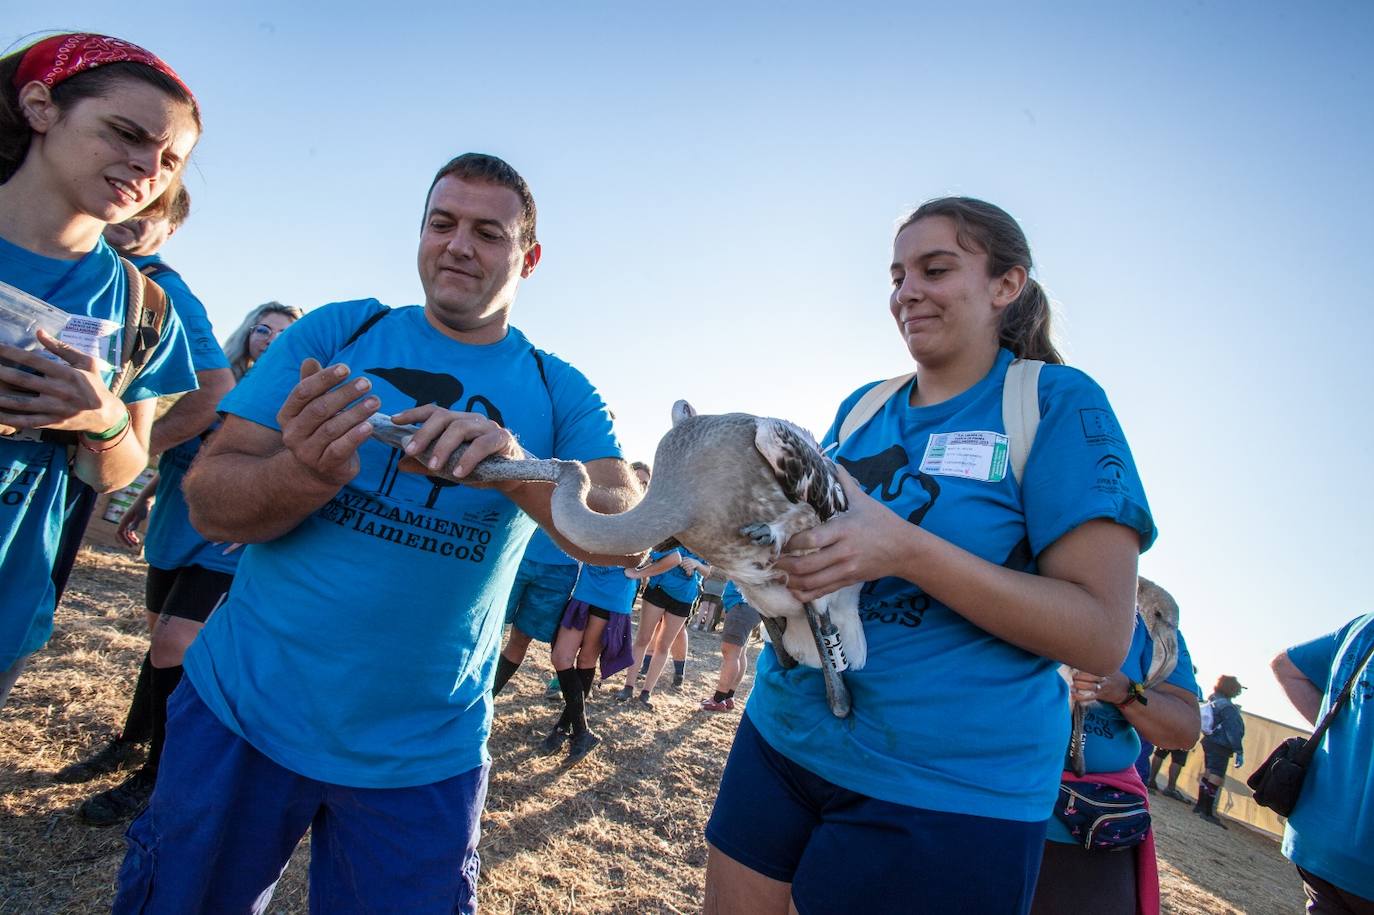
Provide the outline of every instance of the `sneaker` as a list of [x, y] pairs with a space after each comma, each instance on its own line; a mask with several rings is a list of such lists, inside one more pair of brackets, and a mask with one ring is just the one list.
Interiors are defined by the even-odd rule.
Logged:
[[55, 781], [71, 784], [82, 783], [119, 771], [136, 767], [141, 764], [144, 755], [141, 746], [131, 741], [112, 739], [88, 758], [64, 767], [53, 776]]
[[1205, 821], [1221, 828], [1224, 830], [1229, 829], [1222, 820], [1213, 814], [1200, 813], [1201, 818]]
[[684, 683], [684, 676], [680, 676], [675, 674], [675, 675], [672, 681], [672, 687], [675, 689], [681, 689]]
[[156, 775], [140, 769], [118, 786], [87, 799], [79, 808], [78, 815], [83, 822], [93, 826], [110, 826], [132, 819], [146, 807], [154, 788]]
[[1185, 803], [1191, 803], [1191, 800], [1180, 792], [1175, 788], [1167, 787], [1160, 792], [1163, 796]]
[[1156, 794], [1160, 792], [1156, 784], [1152, 781], [1146, 783], [1147, 790], [1149, 794]]
[[700, 701], [700, 706], [703, 710], [713, 712], [721, 712], [728, 711], [730, 707], [728, 699], [717, 701], [711, 698], [707, 698]]
[[618, 702], [629, 701], [634, 695], [634, 688], [626, 686], [618, 690], [613, 695], [613, 699]]
[[568, 763], [575, 763], [586, 757], [602, 740], [595, 733], [589, 730], [572, 737], [569, 746]]
[[649, 692], [642, 690], [637, 698], [638, 703], [642, 705], [644, 708], [652, 710], [653, 706]]
[[548, 682], [544, 695], [545, 700], [560, 700], [562, 697], [562, 691], [558, 679], [555, 677]]
[[551, 755], [558, 752], [562, 746], [569, 738], [569, 732], [565, 730], [559, 725], [556, 725], [541, 742], [541, 752], [545, 755]]
[[727, 710], [734, 710], [735, 706], [735, 702], [733, 697], [727, 697], [724, 701]]

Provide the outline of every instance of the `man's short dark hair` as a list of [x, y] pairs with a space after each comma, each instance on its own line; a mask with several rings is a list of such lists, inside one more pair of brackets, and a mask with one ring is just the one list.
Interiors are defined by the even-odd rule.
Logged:
[[529, 186], [520, 174], [504, 160], [492, 155], [477, 153], [466, 153], [451, 160], [437, 172], [426, 195], [426, 208], [433, 189], [442, 178], [452, 176], [460, 179], [495, 184], [511, 190], [520, 198], [522, 209], [519, 227], [521, 247], [527, 251], [537, 243], [536, 228], [536, 206]]

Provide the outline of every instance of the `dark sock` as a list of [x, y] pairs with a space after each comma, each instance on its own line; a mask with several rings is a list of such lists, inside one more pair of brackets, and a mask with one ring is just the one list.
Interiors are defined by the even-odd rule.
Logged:
[[146, 651], [139, 672], [124, 725], [118, 738], [122, 742], [142, 743], [150, 740], [152, 724], [151, 664], [149, 655]]
[[589, 697], [595, 680], [596, 667], [583, 669], [579, 667], [577, 670], [584, 698]]
[[148, 773], [156, 773], [166, 736], [167, 708], [168, 699], [181, 681], [183, 670], [181, 665], [167, 668], [151, 667], [152, 725], [148, 756], [144, 768]]
[[673, 662], [675, 679], [683, 679], [685, 672], [685, 660], [678, 660], [674, 659]]
[[643, 658], [639, 672], [642, 675], [647, 674], [650, 665], [653, 657], [652, 653], [646, 653]]
[[735, 694], [735, 690], [731, 689], [726, 693], [726, 698], [733, 698]]
[[1213, 815], [1218, 792], [1217, 786], [1204, 779], [1200, 783], [1199, 796], [1196, 809], [1200, 809], [1204, 817]]
[[573, 735], [587, 731], [585, 716], [585, 697], [582, 691], [581, 677], [574, 667], [556, 671], [565, 704], [565, 717]]
[[714, 692], [712, 701], [718, 703], [722, 702], [727, 698], [729, 698], [729, 693], [718, 690]]
[[503, 688], [520, 666], [520, 662], [509, 661], [503, 654], [498, 656], [498, 662], [492, 691], [494, 696], [499, 694]]

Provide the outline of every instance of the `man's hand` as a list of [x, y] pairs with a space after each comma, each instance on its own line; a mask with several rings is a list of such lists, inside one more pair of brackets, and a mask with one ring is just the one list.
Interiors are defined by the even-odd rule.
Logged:
[[[401, 462], [400, 469], [416, 473], [433, 474], [446, 467], [454, 452], [465, 443], [469, 446], [453, 469], [454, 476], [464, 478], [485, 458], [496, 455], [517, 460], [524, 459], [525, 454], [512, 433], [489, 418], [480, 414], [447, 410], [432, 403], [395, 413], [391, 420], [398, 425], [420, 425], [405, 446], [406, 459]], [[499, 489], [510, 489], [524, 484], [517, 482], [504, 482], [497, 484], [484, 484]]]
[[380, 400], [373, 396], [365, 396], [372, 386], [366, 377], [348, 380], [349, 368], [341, 363], [322, 369], [318, 360], [307, 358], [301, 363], [299, 383], [293, 388], [277, 415], [283, 444], [307, 471], [322, 482], [340, 487], [352, 480], [360, 470], [357, 448], [371, 436], [371, 426], [365, 421], [380, 408]]
[[121, 517], [116, 529], [116, 534], [121, 541], [135, 551], [141, 546], [141, 539], [138, 533], [138, 529], [148, 517], [149, 509], [147, 501], [142, 499], [136, 499], [128, 508]]
[[[10, 366], [0, 365], [0, 425], [9, 429], [48, 429], [99, 434], [119, 423], [127, 408], [107, 387], [94, 358], [52, 337], [40, 330], [37, 341], [62, 361], [56, 362], [38, 353], [0, 344], [0, 358], [35, 370], [41, 374], [33, 374]], [[32, 397], [10, 392], [15, 389], [34, 393]]]

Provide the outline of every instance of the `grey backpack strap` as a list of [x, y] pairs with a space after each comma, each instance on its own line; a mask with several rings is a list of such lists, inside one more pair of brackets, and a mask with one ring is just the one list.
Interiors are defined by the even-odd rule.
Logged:
[[1008, 368], [1004, 383], [1002, 409], [1004, 426], [1009, 442], [1009, 463], [1014, 477], [1018, 483], [1022, 482], [1025, 468], [1035, 437], [1040, 419], [1038, 380], [1044, 361], [1016, 359]]
[[837, 442], [842, 443], [876, 414], [892, 396], [904, 387], [916, 374], [910, 373], [905, 375], [889, 379], [876, 385], [864, 394], [842, 421], [837, 437]]

